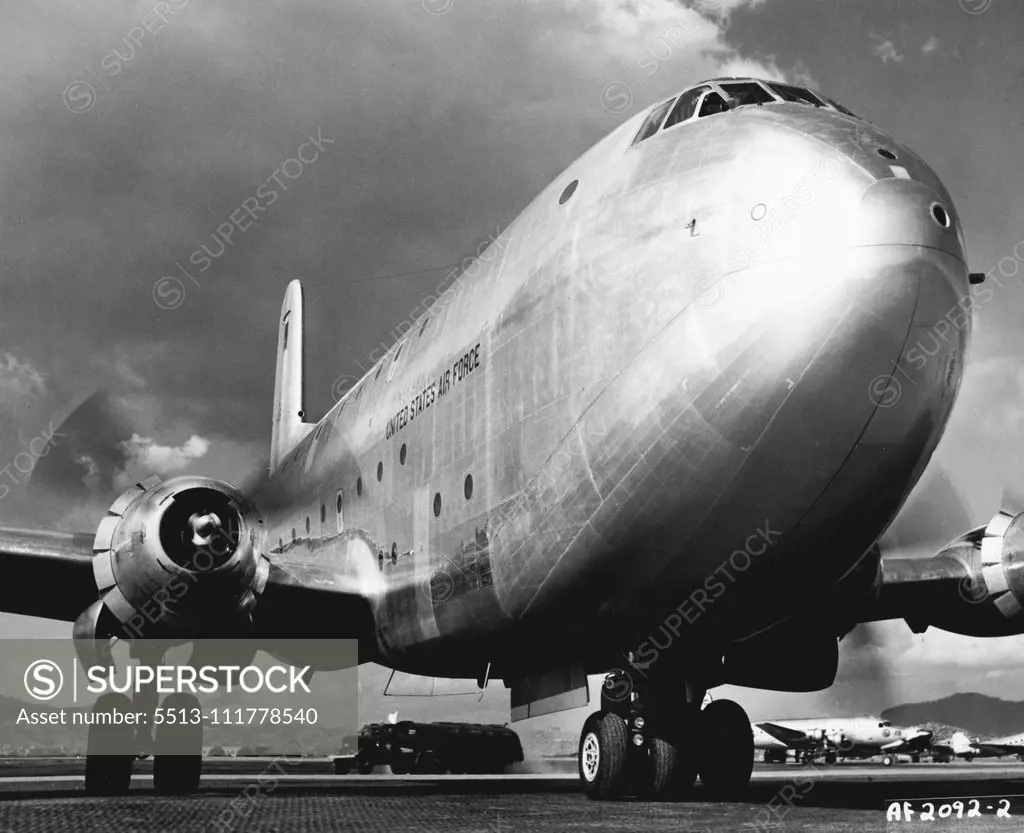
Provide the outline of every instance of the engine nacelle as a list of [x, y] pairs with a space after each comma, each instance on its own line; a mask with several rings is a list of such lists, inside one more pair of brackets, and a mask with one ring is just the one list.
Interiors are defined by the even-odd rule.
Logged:
[[200, 477], [179, 477], [163, 483], [155, 477], [130, 488], [115, 501], [100, 524], [95, 539], [93, 569], [101, 599], [76, 622], [76, 637], [96, 637], [104, 607], [119, 622], [124, 634], [132, 638], [192, 638], [208, 635], [218, 636], [243, 635], [251, 621], [249, 616], [266, 584], [271, 564], [260, 552], [260, 520], [254, 508], [237, 489], [224, 482]]
[[931, 559], [887, 558], [883, 560], [884, 575], [882, 591], [871, 619], [904, 618], [913, 630], [920, 632], [931, 626], [963, 635], [988, 637], [1024, 633], [1024, 513], [1015, 516], [1003, 511], [994, 516], [987, 526], [977, 528], [950, 543]]

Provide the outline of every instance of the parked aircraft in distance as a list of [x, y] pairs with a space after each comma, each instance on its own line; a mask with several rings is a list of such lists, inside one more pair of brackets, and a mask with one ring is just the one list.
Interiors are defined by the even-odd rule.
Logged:
[[866, 758], [882, 755], [885, 766], [897, 763], [899, 754], [908, 754], [914, 759], [929, 748], [932, 733], [916, 727], [894, 727], [890, 721], [871, 715], [837, 718], [814, 718], [752, 722], [755, 747], [765, 750], [765, 763], [786, 763], [788, 750], [793, 750], [797, 761], [812, 761], [820, 759], [831, 765], [843, 758]]
[[946, 741], [934, 743], [932, 747], [934, 757], [943, 759], [961, 758], [970, 761], [976, 758], [1000, 757], [1015, 755], [1024, 761], [1024, 733], [1017, 734], [983, 741], [978, 739], [972, 740], [965, 732], [956, 732]]
[[[830, 99], [803, 87], [751, 78], [718, 78], [686, 89], [636, 113], [558, 175], [450, 288], [322, 419], [307, 422], [303, 399], [303, 300], [298, 281], [288, 285], [280, 317], [269, 476], [247, 495], [225, 482], [197, 477], [141, 482], [116, 500], [94, 536], [0, 529], [0, 610], [73, 622], [84, 666], [104, 661], [97, 647], [138, 632], [184, 641], [232, 634], [277, 639], [357, 638], [360, 661], [429, 676], [505, 681], [515, 720], [588, 704], [587, 674], [612, 672], [582, 730], [577, 766], [587, 795], [610, 800], [632, 791], [651, 800], [684, 795], [700, 777], [707, 795], [735, 796], [749, 781], [755, 751], [749, 719], [738, 703], [720, 698], [701, 708], [706, 690], [725, 683], [781, 691], [822, 691], [836, 679], [838, 642], [859, 622], [891, 618], [980, 637], [1024, 633], [1022, 517], [1005, 511], [923, 560], [881, 550], [878, 542], [915, 486], [944, 432], [962, 378], [973, 303], [993, 296], [968, 270], [961, 221], [946, 186], [918, 154]], [[187, 792], [199, 784], [202, 753], [170, 755], [140, 727], [137, 744], [156, 753], [154, 783], [158, 792]], [[134, 755], [88, 755], [86, 785], [90, 792], [126, 792]], [[197, 556], [212, 554], [210, 570], [197, 570]]]

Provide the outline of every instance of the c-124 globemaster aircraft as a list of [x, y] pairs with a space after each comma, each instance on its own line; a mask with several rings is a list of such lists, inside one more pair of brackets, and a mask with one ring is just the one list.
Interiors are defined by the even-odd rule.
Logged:
[[[440, 300], [317, 424], [304, 421], [302, 381], [302, 293], [296, 281], [288, 287], [280, 319], [270, 475], [251, 496], [219, 481], [193, 477], [140, 484], [116, 501], [95, 537], [4, 530], [0, 609], [73, 622], [83, 646], [120, 637], [153, 592], [189, 568], [197, 546], [227, 535], [226, 553], [215, 568], [189, 578], [205, 600], [203, 611], [177, 607], [146, 634], [186, 639], [243, 634], [271, 638], [357, 637], [361, 660], [421, 675], [505, 681], [516, 719], [587, 704], [586, 674], [613, 672], [581, 734], [578, 771], [587, 794], [604, 800], [632, 792], [653, 800], [684, 793], [700, 778], [706, 791], [729, 796], [747, 785], [754, 757], [750, 724], [741, 706], [725, 699], [700, 708], [706, 690], [725, 683], [786, 691], [824, 690], [836, 678], [838, 641], [859, 622], [893, 617], [980, 637], [1024, 632], [1021, 519], [1004, 513], [925, 560], [883, 556], [877, 542], [913, 489], [942, 435], [960, 384], [970, 329], [970, 302], [989, 289], [971, 286], [960, 219], [941, 180], [913, 151], [830, 100], [804, 88], [752, 79], [715, 79], [657, 103], [618, 127], [553, 181], [479, 259], [483, 267]], [[194, 790], [201, 776], [199, 750], [158, 766], [157, 790]], [[89, 758], [87, 787], [108, 792], [128, 788], [131, 760]]]

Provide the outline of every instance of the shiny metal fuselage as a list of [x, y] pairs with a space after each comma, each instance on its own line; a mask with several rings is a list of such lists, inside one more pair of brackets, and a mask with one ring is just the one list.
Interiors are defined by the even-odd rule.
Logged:
[[[889, 524], [924, 468], [945, 427], [961, 377], [970, 324], [947, 325], [969, 287], [960, 226], [949, 195], [933, 172], [904, 146], [862, 122], [828, 109], [781, 103], [740, 109], [687, 123], [631, 147], [642, 113], [592, 148], [542, 192], [437, 304], [310, 433], [275, 476], [275, 487], [301, 496], [300, 509], [266, 520], [272, 561], [331, 587], [359, 587], [374, 600], [377, 660], [430, 675], [475, 676], [488, 664], [609, 664], [615, 651], [657, 632], [667, 615], [686, 612], [680, 638], [727, 645], [794, 615], [846, 575]], [[949, 229], [930, 215], [936, 201], [949, 213]], [[560, 204], [566, 185], [579, 180], [573, 195]], [[343, 523], [334, 510], [341, 489]]]

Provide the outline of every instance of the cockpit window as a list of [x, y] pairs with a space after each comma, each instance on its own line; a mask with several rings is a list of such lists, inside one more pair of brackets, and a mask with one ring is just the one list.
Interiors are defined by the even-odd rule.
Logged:
[[803, 103], [818, 107], [822, 107], [822, 102], [808, 90], [793, 86], [774, 82], [769, 84], [772, 90], [774, 91], [787, 102]]
[[854, 118], [860, 118], [856, 114], [829, 98], [824, 99], [833, 107], [839, 111], [845, 114]]
[[677, 124], [690, 119], [695, 115], [698, 101], [703, 93], [710, 89], [709, 85], [704, 85], [685, 92], [679, 99], [665, 122], [663, 129], [667, 129]]
[[660, 126], [662, 121], [676, 99], [672, 98], [655, 107], [645, 120], [632, 143], [634, 145], [648, 138], [656, 132]]
[[771, 94], [758, 84], [754, 82], [740, 82], [736, 83], [724, 83], [720, 85], [730, 96], [738, 100], [738, 106], [757, 104], [771, 103], [775, 101]]
[[706, 94], [699, 109], [699, 116], [701, 118], [727, 111], [728, 108], [723, 98], [716, 92], [713, 91]]

